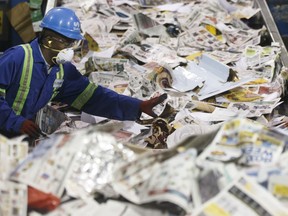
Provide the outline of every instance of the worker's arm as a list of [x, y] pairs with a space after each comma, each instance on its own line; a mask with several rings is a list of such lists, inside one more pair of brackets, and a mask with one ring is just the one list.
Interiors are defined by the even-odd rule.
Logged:
[[[13, 81], [18, 80], [20, 75], [17, 73], [21, 73], [22, 69], [22, 64], [18, 64], [15, 58], [19, 59], [24, 58], [24, 53], [23, 49], [15, 50], [14, 47], [0, 57], [0, 63], [1, 67], [0, 74], [0, 88], [2, 93], [0, 97], [0, 129], [10, 132], [14, 132], [19, 133], [22, 125], [25, 120], [25, 118], [16, 114], [11, 107], [6, 99], [5, 95], [6, 95], [8, 90], [10, 92], [12, 88], [18, 88], [17, 84]], [[10, 100], [14, 100], [14, 98], [10, 98]]]
[[61, 87], [60, 92], [55, 99], [66, 103], [78, 109], [90, 114], [118, 120], [136, 120], [140, 115], [142, 111], [150, 115], [152, 114], [152, 108], [166, 99], [166, 97], [162, 97], [158, 99], [153, 99], [145, 102], [136, 98], [131, 97], [119, 94], [111, 90], [101, 86], [97, 86], [89, 82], [88, 78], [81, 75], [73, 65], [69, 64], [65, 64], [64, 69], [65, 73], [63, 86]]

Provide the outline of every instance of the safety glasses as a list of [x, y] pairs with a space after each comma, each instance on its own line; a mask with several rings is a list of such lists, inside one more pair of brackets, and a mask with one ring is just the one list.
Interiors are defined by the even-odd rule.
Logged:
[[78, 40], [69, 40], [62, 38], [55, 37], [51, 36], [48, 36], [44, 39], [46, 39], [46, 43], [45, 45], [57, 51], [66, 48], [72, 48], [76, 47], [79, 42]]

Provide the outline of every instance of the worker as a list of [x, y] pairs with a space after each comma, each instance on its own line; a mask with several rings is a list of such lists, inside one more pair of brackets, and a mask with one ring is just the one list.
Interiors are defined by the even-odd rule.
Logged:
[[166, 99], [167, 95], [163, 95], [149, 100], [143, 100], [119, 94], [102, 86], [89, 82], [88, 78], [82, 75], [71, 62], [73, 55], [73, 51], [72, 47], [78, 42], [83, 39], [81, 32], [80, 22], [74, 11], [70, 9], [62, 7], [56, 7], [48, 11], [43, 18], [40, 25], [42, 29], [38, 37], [29, 43], [13, 47], [4, 52], [0, 59], [0, 133], [8, 137], [13, 137], [22, 134], [26, 134], [33, 138], [39, 138], [41, 131], [34, 121], [37, 112], [52, 100], [64, 103], [79, 110], [90, 114], [118, 120], [136, 120], [143, 112], [153, 117], [158, 117], [153, 111], [153, 107], [161, 103]]

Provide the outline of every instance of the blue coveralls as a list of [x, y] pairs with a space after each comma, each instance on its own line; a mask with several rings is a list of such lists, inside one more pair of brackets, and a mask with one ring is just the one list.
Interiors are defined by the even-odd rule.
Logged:
[[[88, 85], [92, 85], [87, 78], [80, 73], [73, 64], [69, 63], [63, 64], [64, 72], [64, 80], [61, 87], [56, 85], [57, 82], [56, 75], [60, 71], [58, 64], [52, 67], [49, 74], [40, 50], [37, 38], [31, 42], [31, 47], [33, 51], [34, 62], [29, 92], [26, 101], [22, 110], [21, 115], [17, 115], [11, 107], [18, 91], [23, 65], [24, 58], [25, 54], [24, 49], [20, 46], [16, 46], [6, 51], [0, 58], [0, 89], [5, 90], [5, 96], [0, 96], [0, 130], [10, 132], [14, 132], [18, 133], [22, 124], [25, 119], [33, 119], [38, 111], [46, 105], [51, 99], [53, 92], [53, 86], [57, 88], [58, 93], [54, 100], [71, 105], [75, 104], [75, 101], [87, 87]], [[139, 115], [139, 109], [141, 100], [119, 94], [101, 86], [93, 89], [94, 92], [89, 97], [86, 103], [75, 107], [90, 114], [120, 120], [135, 120]]]

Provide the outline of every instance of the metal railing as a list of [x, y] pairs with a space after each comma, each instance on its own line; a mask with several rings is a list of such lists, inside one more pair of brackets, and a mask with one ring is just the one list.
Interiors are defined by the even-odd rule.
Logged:
[[255, 0], [255, 5], [256, 3], [257, 7], [261, 9], [261, 13], [264, 20], [267, 28], [273, 41], [279, 43], [281, 48], [281, 58], [282, 64], [286, 67], [288, 67], [288, 55], [286, 47], [283, 41], [276, 24], [271, 13], [267, 3], [266, 0]]

